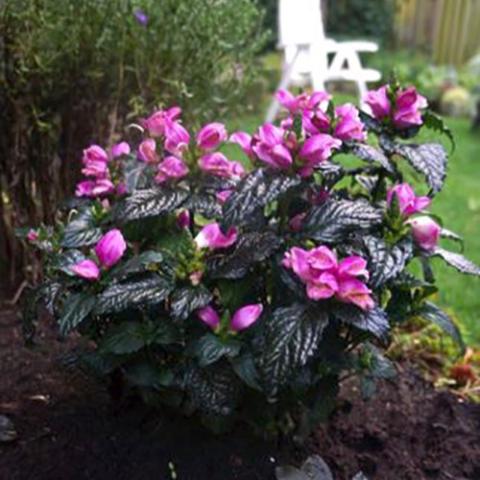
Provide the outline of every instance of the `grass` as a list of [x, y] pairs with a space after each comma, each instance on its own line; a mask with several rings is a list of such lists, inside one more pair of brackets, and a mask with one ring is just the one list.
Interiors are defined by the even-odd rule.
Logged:
[[[447, 118], [446, 122], [454, 134], [457, 146], [450, 158], [448, 176], [444, 189], [432, 204], [431, 211], [442, 218], [444, 226], [465, 238], [465, 255], [480, 265], [480, 135], [470, 131], [470, 120]], [[460, 326], [467, 344], [480, 346], [480, 278], [465, 276], [444, 265], [441, 260], [434, 260], [434, 267], [440, 292], [436, 301], [440, 305], [454, 318]], [[252, 133], [263, 121], [262, 115], [248, 115], [228, 122], [230, 131], [243, 130]], [[351, 101], [356, 103], [356, 99], [344, 94], [334, 94], [336, 103]], [[228, 146], [225, 153], [233, 159], [240, 157], [236, 146]], [[422, 140], [438, 140], [437, 133], [428, 132], [422, 135]], [[458, 249], [456, 245], [446, 243], [445, 248]]]

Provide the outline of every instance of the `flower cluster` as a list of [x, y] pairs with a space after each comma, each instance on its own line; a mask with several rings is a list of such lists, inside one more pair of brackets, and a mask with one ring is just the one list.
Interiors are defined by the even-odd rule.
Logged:
[[290, 269], [305, 283], [308, 297], [314, 300], [322, 300], [334, 297], [341, 302], [352, 303], [365, 310], [373, 308], [374, 302], [371, 296], [371, 291], [359, 277], [368, 280], [367, 262], [359, 256], [350, 256], [338, 261], [335, 252], [324, 245], [307, 250], [295, 247], [286, 253], [283, 262], [283, 266]]
[[70, 267], [71, 271], [76, 275], [90, 281], [98, 280], [100, 276], [101, 272], [100, 268], [109, 269], [119, 261], [123, 255], [127, 247], [126, 243], [122, 234], [118, 229], [113, 229], [108, 232], [99, 240], [94, 249], [96, 260], [88, 259], [83, 260], [75, 264]]
[[[271, 426], [286, 418], [308, 418], [313, 399], [332, 405], [330, 396], [345, 373], [356, 373], [371, 382], [389, 362], [380, 350], [388, 342], [390, 327], [419, 315], [438, 323], [460, 343], [460, 334], [446, 313], [427, 298], [437, 290], [430, 272], [431, 257], [439, 257], [461, 272], [480, 276], [480, 268], [458, 253], [445, 250], [440, 243], [442, 235], [458, 238], [441, 227], [428, 209], [443, 186], [448, 156], [441, 143], [417, 144], [408, 142], [433, 115], [423, 113], [426, 103], [413, 87], [386, 86], [368, 93], [365, 100], [374, 117], [349, 104], [335, 106], [327, 92], [295, 95], [281, 90], [276, 96], [287, 112], [279, 123], [261, 125], [252, 135], [242, 131], [230, 134], [222, 123], [211, 122], [192, 132], [182, 123], [180, 107], [158, 110], [140, 122], [141, 138], [129, 143], [121, 142], [106, 150], [94, 144], [83, 152], [83, 174], [88, 178], [78, 184], [76, 194], [85, 198], [54, 227], [41, 226], [21, 233], [32, 245], [47, 252], [49, 288], [42, 289], [64, 335], [74, 328], [91, 339], [102, 364], [114, 365], [130, 385], [154, 400], [177, 399], [183, 411], [195, 409], [207, 420], [251, 416], [251, 405], [259, 407]], [[429, 187], [427, 196], [405, 181], [409, 166], [424, 176]], [[223, 147], [228, 142], [239, 145], [247, 157], [244, 163], [228, 158]], [[406, 270], [417, 257], [424, 268], [422, 278]], [[341, 153], [356, 156], [359, 166], [343, 165]], [[369, 360], [361, 357], [368, 350]]]

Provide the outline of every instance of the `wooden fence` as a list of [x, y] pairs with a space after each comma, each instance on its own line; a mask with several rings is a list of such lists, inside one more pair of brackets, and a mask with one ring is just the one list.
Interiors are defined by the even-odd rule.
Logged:
[[431, 55], [434, 63], [439, 64], [460, 65], [464, 63], [480, 51], [480, 0], [398, 0], [396, 24], [396, 37], [400, 45], [423, 50]]

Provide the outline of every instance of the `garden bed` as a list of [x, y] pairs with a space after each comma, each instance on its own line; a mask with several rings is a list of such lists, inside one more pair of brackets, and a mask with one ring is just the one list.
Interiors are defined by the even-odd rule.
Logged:
[[344, 385], [337, 410], [328, 426], [320, 427], [302, 449], [286, 445], [273, 445], [251, 437], [244, 431], [217, 437], [211, 435], [200, 426], [174, 416], [163, 415], [131, 402], [113, 409], [105, 389], [75, 370], [60, 369], [58, 360], [75, 345], [75, 338], [60, 343], [54, 330], [44, 318], [35, 350], [24, 348], [21, 333], [15, 311], [4, 311], [0, 316], [0, 413], [9, 416], [16, 425], [18, 440], [10, 444], [0, 444], [0, 478], [9, 480], [142, 479], [171, 479], [173, 469], [179, 480], [273, 479], [274, 466], [286, 463], [299, 463], [312, 453], [319, 453], [331, 467], [337, 480], [349, 479], [361, 469], [370, 479], [393, 480], [452, 479], [459, 480], [480, 478], [480, 406], [461, 402], [451, 393], [433, 390], [408, 364], [403, 364], [396, 381], [382, 383], [376, 397], [367, 403], [361, 400], [354, 384]]

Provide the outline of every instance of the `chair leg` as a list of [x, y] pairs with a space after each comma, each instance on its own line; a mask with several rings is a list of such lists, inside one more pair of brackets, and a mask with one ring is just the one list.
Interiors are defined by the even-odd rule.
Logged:
[[[289, 85], [291, 80], [292, 72], [300, 52], [300, 48], [297, 47], [295, 55], [290, 63], [285, 68], [280, 82], [276, 90], [286, 89]], [[268, 110], [265, 121], [270, 124], [276, 117], [278, 113], [280, 106], [276, 98], [273, 98]]]

